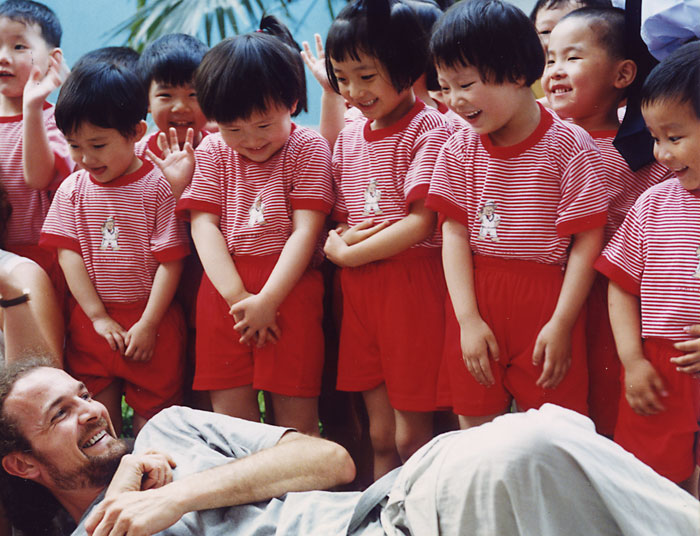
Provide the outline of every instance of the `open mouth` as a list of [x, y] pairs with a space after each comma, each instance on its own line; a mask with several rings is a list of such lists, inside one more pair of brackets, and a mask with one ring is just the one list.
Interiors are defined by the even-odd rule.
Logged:
[[372, 100], [364, 102], [360, 102], [359, 105], [361, 107], [370, 107], [376, 103], [377, 99], [377, 98], [372, 99]]
[[106, 430], [101, 430], [89, 438], [82, 446], [83, 450], [89, 448], [93, 446], [106, 436], [107, 436]]
[[473, 111], [462, 114], [465, 119], [469, 120], [473, 120], [477, 118], [483, 110], [475, 110]]
[[171, 121], [170, 124], [172, 127], [179, 128], [189, 127], [193, 125], [191, 121]]
[[555, 95], [559, 95], [568, 93], [572, 91], [572, 87], [559, 86], [555, 86], [551, 88], [551, 94]]

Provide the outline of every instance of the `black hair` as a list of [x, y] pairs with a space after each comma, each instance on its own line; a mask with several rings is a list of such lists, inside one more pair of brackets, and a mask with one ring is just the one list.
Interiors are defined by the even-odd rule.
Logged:
[[606, 51], [611, 58], [618, 59], [624, 59], [630, 56], [629, 51], [626, 50], [625, 35], [625, 15], [624, 10], [618, 8], [610, 7], [603, 8], [599, 7], [585, 7], [573, 11], [564, 16], [560, 21], [578, 18], [579, 19], [584, 19], [595, 35], [598, 42]]
[[[38, 483], [10, 475], [0, 466], [0, 496], [5, 512], [13, 526], [30, 534], [58, 534], [56, 517], [62, 507], [49, 491]], [[20, 429], [19, 423], [11, 416], [6, 414], [4, 405], [16, 382], [38, 368], [54, 366], [48, 358], [34, 357], [7, 365], [0, 370], [0, 460], [14, 452], [31, 452], [31, 445]]]
[[579, 6], [579, 8], [588, 7], [599, 7], [603, 8], [608, 7], [613, 7], [611, 0], [537, 0], [530, 13], [530, 18], [534, 24], [539, 12], [544, 9], [556, 9], [568, 4], [575, 4]]
[[79, 69], [84, 63], [93, 62], [107, 62], [122, 66], [136, 71], [136, 67], [139, 59], [139, 53], [135, 50], [127, 46], [109, 46], [93, 50], [82, 55], [73, 66], [73, 69]]
[[160, 37], [148, 45], [143, 51], [139, 60], [137, 69], [142, 77], [147, 90], [153, 81], [160, 84], [176, 87], [192, 84], [195, 72], [209, 48], [197, 38], [186, 34], [169, 34]]
[[27, 24], [36, 24], [40, 27], [42, 39], [51, 47], [54, 48], [60, 47], [62, 33], [62, 29], [59, 20], [53, 11], [43, 4], [30, 0], [7, 0], [0, 4], [0, 16]]
[[265, 112], [272, 104], [291, 109], [297, 104], [292, 116], [306, 110], [306, 87], [304, 65], [298, 47], [284, 25], [275, 16], [265, 16], [261, 22], [261, 27], [259, 31], [226, 39], [207, 52], [195, 74], [194, 84], [201, 110], [208, 119], [223, 123], [228, 123], [238, 119], [246, 119], [256, 112]]
[[654, 68], [644, 82], [641, 92], [641, 103], [642, 107], [660, 102], [669, 101], [681, 103], [690, 103], [698, 119], [700, 119], [700, 42], [696, 41], [686, 44], [675, 50]]
[[347, 59], [358, 60], [360, 53], [376, 58], [389, 75], [391, 84], [398, 93], [407, 89], [424, 73], [429, 59], [427, 46], [429, 37], [414, 9], [402, 0], [357, 0], [342, 9], [329, 29], [325, 46], [327, 74], [331, 85], [335, 91], [339, 92], [338, 82], [333, 69], [332, 60], [343, 61]]
[[58, 128], [67, 136], [76, 131], [86, 121], [98, 127], [116, 129], [122, 135], [128, 138], [134, 135], [141, 120], [145, 119], [148, 107], [148, 95], [139, 77], [131, 69], [112, 63], [88, 62], [73, 70], [62, 87], [56, 104], [55, 117]]
[[[437, 20], [442, 16], [443, 10], [435, 0], [402, 0], [413, 8], [427, 35], [430, 36]], [[439, 91], [440, 87], [437, 76], [435, 65], [427, 55], [425, 73], [426, 89], [433, 91]], [[426, 40], [426, 46], [428, 46], [430, 40]]]
[[436, 64], [448, 67], [471, 66], [475, 67], [483, 80], [498, 84], [506, 82], [521, 83], [528, 86], [535, 82], [542, 74], [545, 61], [542, 46], [532, 21], [518, 8], [508, 2], [499, 0], [468, 0], [456, 4], [447, 10], [436, 26], [430, 44], [430, 51]]

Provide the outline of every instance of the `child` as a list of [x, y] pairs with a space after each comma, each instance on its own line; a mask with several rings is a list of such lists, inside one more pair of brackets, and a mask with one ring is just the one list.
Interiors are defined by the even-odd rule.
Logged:
[[73, 159], [84, 168], [71, 175], [57, 190], [42, 231], [41, 245], [57, 249], [60, 264], [76, 303], [69, 318], [66, 367], [76, 377], [80, 378], [120, 424], [122, 392], [134, 410], [134, 432], [138, 431], [145, 421], [160, 410], [180, 401], [184, 333], [181, 311], [171, 303], [182, 269], [182, 259], [188, 252], [183, 225], [176, 220], [174, 212], [175, 202], [167, 182], [151, 163], [142, 160], [134, 154], [134, 144], [144, 135], [147, 95], [139, 78], [129, 69], [110, 63], [87, 62], [71, 73], [59, 96], [56, 109], [57, 125], [66, 136]]
[[696, 464], [693, 448], [697, 438], [700, 403], [700, 364], [698, 339], [691, 335], [689, 325], [700, 323], [700, 280], [698, 273], [700, 234], [700, 106], [700, 43], [692, 43], [682, 47], [669, 56], [651, 72], [642, 89], [642, 113], [653, 138], [655, 157], [673, 172], [673, 178], [650, 188], [638, 198], [622, 225], [596, 263], [596, 268], [610, 278], [609, 296], [610, 318], [617, 348], [624, 370], [624, 397], [620, 401], [615, 440], [658, 472], [694, 493], [692, 475]]
[[294, 125], [291, 119], [305, 107], [306, 91], [303, 66], [297, 50], [288, 44], [289, 33], [273, 16], [262, 19], [261, 31], [224, 40], [206, 54], [194, 78], [197, 95], [204, 115], [218, 124], [219, 132], [206, 137], [196, 151], [196, 167], [191, 184], [183, 196], [177, 209], [191, 213], [193, 238], [205, 271], [199, 291], [197, 306], [196, 368], [193, 389], [209, 391], [214, 411], [259, 421], [257, 389], [270, 390], [277, 425], [292, 426], [307, 434], [319, 435], [317, 398], [319, 394], [324, 351], [321, 325], [323, 288], [320, 273], [311, 264], [321, 230], [333, 201], [330, 173], [330, 151], [324, 139], [311, 130]]
[[[148, 92], [149, 110], [156, 126], [159, 130], [138, 143], [135, 152], [142, 157], [148, 150], [159, 158], [163, 158], [163, 151], [159, 145], [166, 146], [166, 136], [176, 136], [179, 147], [183, 149], [187, 136], [188, 129], [192, 129], [194, 135], [191, 141], [192, 148], [196, 148], [207, 133], [204, 129], [206, 119], [201, 111], [193, 84], [194, 74], [207, 50], [206, 46], [196, 38], [185, 34], [169, 34], [159, 38], [147, 46], [140, 57], [137, 69], [142, 76]], [[172, 184], [173, 193], [178, 200], [187, 184]]]
[[546, 54], [551, 32], [560, 20], [569, 13], [583, 7], [612, 7], [611, 0], [537, 0], [530, 14], [530, 18], [535, 26], [536, 30]]
[[6, 249], [36, 261], [48, 272], [62, 301], [65, 284], [53, 253], [41, 250], [37, 245], [42, 224], [50, 205], [49, 190], [55, 189], [60, 181], [71, 172], [73, 165], [69, 157], [66, 143], [55, 124], [53, 107], [45, 101], [49, 94], [60, 85], [62, 54], [60, 49], [61, 27], [53, 11], [41, 4], [28, 0], [9, 0], [0, 4], [0, 122], [0, 182], [8, 194], [13, 210], [7, 226]]
[[[648, 188], [668, 178], [670, 173], [665, 167], [655, 161], [633, 172], [612, 144], [619, 126], [617, 110], [636, 74], [636, 63], [626, 56], [624, 11], [613, 8], [581, 8], [562, 18], [551, 33], [543, 82], [544, 90], [550, 105], [560, 117], [569, 119], [589, 132], [600, 149], [605, 167], [605, 180], [610, 200], [604, 239], [604, 244], [610, 239], [639, 195]], [[620, 368], [607, 312], [607, 280], [600, 273], [596, 278], [587, 305], [587, 334], [589, 382], [589, 410], [600, 434], [613, 435], [620, 390]]]
[[77, 69], [81, 67], [83, 63], [95, 61], [98, 62], [110, 62], [136, 71], [140, 54], [132, 48], [125, 46], [109, 46], [93, 50], [84, 54], [78, 60], [74, 65], [72, 69]]
[[327, 74], [332, 87], [365, 116], [348, 124], [339, 134], [333, 156], [333, 173], [338, 198], [333, 216], [342, 226], [330, 232], [325, 247], [327, 257], [342, 268], [343, 315], [340, 340], [337, 387], [341, 390], [362, 392], [369, 416], [370, 436], [374, 452], [374, 473], [375, 479], [401, 463], [432, 436], [432, 421], [442, 341], [444, 281], [439, 256], [439, 237], [435, 231], [435, 214], [423, 206], [436, 153], [453, 130], [443, 115], [416, 99], [411, 85], [426, 72], [427, 36], [411, 7], [400, 1], [384, 0], [373, 2], [354, 2], [342, 10], [331, 26], [326, 43]]
[[470, 0], [448, 10], [433, 34], [431, 46], [442, 88], [450, 106], [471, 125], [454, 135], [441, 150], [431, 184], [426, 206], [440, 210], [443, 218], [443, 265], [453, 311], [448, 315], [444, 355], [450, 375], [452, 403], [463, 428], [478, 425], [508, 410], [514, 398], [519, 409], [529, 409], [550, 401], [586, 413], [587, 383], [583, 307], [594, 276], [592, 264], [600, 250], [607, 204], [599, 152], [590, 137], [580, 128], [565, 123], [537, 104], [528, 86], [542, 74], [543, 51], [531, 21], [516, 7], [501, 1]]

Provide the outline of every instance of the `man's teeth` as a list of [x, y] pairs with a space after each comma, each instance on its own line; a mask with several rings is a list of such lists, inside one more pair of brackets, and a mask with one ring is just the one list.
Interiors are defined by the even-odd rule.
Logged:
[[106, 435], [106, 431], [102, 430], [89, 439], [83, 446], [83, 448], [89, 448]]

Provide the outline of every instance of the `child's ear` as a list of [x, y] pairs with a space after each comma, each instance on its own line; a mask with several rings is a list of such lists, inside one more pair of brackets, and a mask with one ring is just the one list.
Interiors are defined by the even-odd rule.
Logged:
[[632, 84], [636, 77], [637, 71], [637, 65], [632, 59], [626, 59], [619, 62], [617, 69], [617, 75], [614, 84], [615, 88], [620, 89], [626, 88]]
[[299, 100], [295, 101], [294, 102], [290, 108], [290, 115], [294, 115], [294, 114], [297, 110], [298, 105], [298, 101]]
[[141, 120], [135, 129], [133, 139], [137, 142], [143, 138], [147, 132], [148, 126], [147, 122], [145, 120]]
[[37, 478], [40, 474], [39, 467], [37, 466], [35, 458], [30, 454], [22, 452], [13, 452], [3, 457], [2, 462], [2, 467], [8, 474], [22, 478], [32, 480]]
[[57, 47], [58, 48], [54, 48], [49, 51], [49, 56], [53, 58], [60, 64], [64, 58], [63, 53], [61, 49]]

